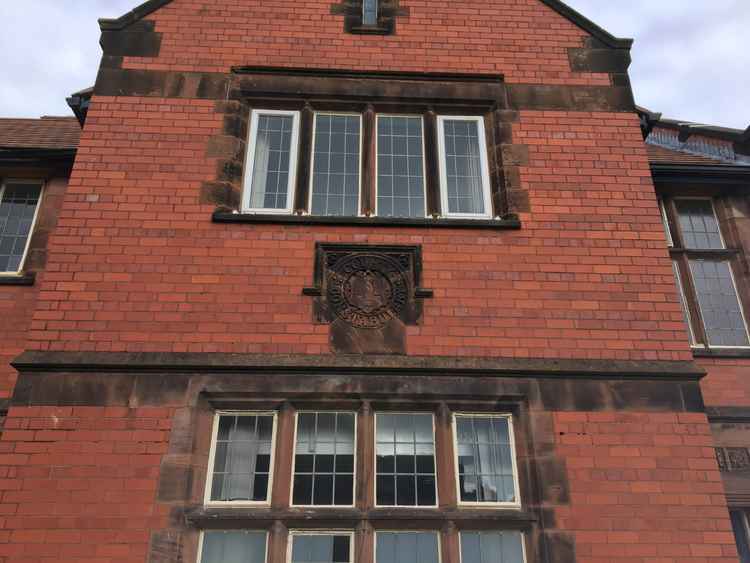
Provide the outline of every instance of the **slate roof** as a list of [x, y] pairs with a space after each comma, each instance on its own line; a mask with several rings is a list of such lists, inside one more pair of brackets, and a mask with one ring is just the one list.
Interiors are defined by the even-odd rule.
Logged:
[[77, 149], [81, 133], [81, 127], [76, 117], [57, 117], [47, 116], [37, 119], [13, 118], [0, 118], [0, 149], [39, 149], [54, 150], [59, 149], [64, 150]]

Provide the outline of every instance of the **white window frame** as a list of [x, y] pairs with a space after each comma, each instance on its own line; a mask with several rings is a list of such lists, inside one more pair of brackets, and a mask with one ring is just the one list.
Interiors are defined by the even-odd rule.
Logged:
[[[269, 506], [271, 502], [275, 472], [275, 457], [277, 445], [278, 415], [277, 411], [230, 411], [224, 410], [215, 412], [213, 424], [211, 444], [208, 462], [208, 469], [206, 481], [206, 486], [204, 494], [204, 506]], [[214, 475], [215, 455], [216, 451], [219, 423], [221, 416], [273, 416], [271, 443], [271, 452], [269, 462], [269, 474], [266, 500], [262, 501], [243, 500], [233, 501], [221, 501], [211, 500], [211, 493]]]
[[269, 533], [267, 530], [245, 529], [230, 529], [226, 530], [201, 530], [199, 534], [199, 541], [197, 553], [197, 563], [202, 563], [205, 534], [209, 532], [219, 533], [224, 532], [241, 532], [260, 533], [264, 533], [265, 537], [265, 552], [263, 561], [268, 563], [269, 547]]
[[[493, 215], [491, 191], [487, 150], [487, 144], [483, 116], [465, 116], [439, 115], [437, 119], [439, 178], [442, 216], [450, 218], [469, 219], [491, 219]], [[445, 121], [465, 121], [477, 123], [478, 140], [480, 155], [483, 203], [485, 211], [483, 214], [459, 213], [450, 213], [448, 204], [447, 183], [447, 174], [444, 126]]]
[[[377, 114], [374, 134], [376, 147], [375, 154], [375, 216], [380, 217], [378, 205], [379, 185], [378, 186], [379, 156], [379, 146], [378, 123], [380, 117], [391, 117], [414, 118], [420, 118], [422, 129], [422, 153], [423, 183], [423, 190], [424, 218], [428, 218], [427, 201], [427, 181], [426, 160], [427, 158], [425, 140], [425, 129], [424, 116], [415, 114], [382, 113], [384, 114]], [[401, 218], [394, 215], [387, 218], [392, 218], [397, 219]], [[403, 218], [408, 219], [408, 217]]]
[[46, 184], [44, 180], [36, 179], [27, 179], [5, 178], [0, 181], [0, 203], [2, 200], [7, 184], [11, 184], [22, 185], [26, 184], [40, 187], [40, 193], [39, 198], [28, 234], [22, 257], [19, 263], [19, 268], [15, 271], [0, 271], [0, 277], [19, 277], [24, 273], [25, 262], [27, 258], [31, 240], [35, 230], [40, 208], [42, 206], [45, 193]]
[[349, 563], [354, 563], [355, 543], [355, 533], [353, 530], [341, 529], [290, 529], [288, 535], [286, 561], [288, 563], [292, 563], [293, 545], [295, 536], [348, 536], [350, 539], [350, 546]]
[[[380, 411], [374, 413], [373, 435], [374, 445], [373, 468], [373, 478], [374, 506], [376, 508], [415, 509], [421, 510], [425, 509], [432, 510], [440, 506], [437, 456], [436, 432], [435, 413], [428, 411]], [[428, 414], [431, 416], [432, 424], [433, 452], [435, 487], [435, 505], [384, 505], [378, 504], [377, 489], [377, 479], [378, 475], [377, 466], [377, 442], [378, 415], [399, 415], [401, 414], [410, 415], [421, 415]]]
[[[248, 147], [245, 158], [245, 175], [243, 181], [242, 212], [253, 214], [291, 214], [293, 205], [296, 181], [299, 145], [300, 111], [253, 109], [251, 113], [251, 121], [248, 136]], [[252, 195], [252, 182], [255, 165], [255, 156], [258, 128], [258, 123], [260, 115], [292, 116], [293, 118], [290, 150], [286, 206], [282, 209], [268, 208], [254, 208], [250, 206]]]
[[442, 563], [443, 560], [441, 534], [439, 530], [419, 529], [412, 530], [410, 529], [377, 529], [373, 535], [373, 563], [377, 563], [377, 536], [382, 533], [399, 534], [408, 534], [429, 533], [435, 535], [437, 540], [438, 563]]
[[674, 244], [668, 219], [664, 202], [662, 198], [658, 198], [658, 204], [661, 216], [663, 228], [667, 239], [668, 247], [673, 248]]
[[[309, 190], [307, 206], [309, 216], [314, 216], [312, 210], [312, 204], [314, 192], [315, 146], [317, 131], [317, 121], [319, 115], [340, 116], [350, 116], [359, 118], [359, 148], [358, 171], [358, 181], [357, 212], [356, 217], [362, 217], [362, 178], [363, 172], [362, 168], [363, 154], [363, 117], [361, 113], [351, 112], [323, 111], [314, 112], [310, 162], [309, 175]], [[347, 215], [319, 215], [323, 217], [347, 217]]]
[[[684, 289], [680, 274], [679, 263], [673, 259], [671, 260], [680, 299], [680, 303], [685, 321], [688, 325], [691, 347], [700, 349], [704, 348], [704, 345], [697, 342], [694, 331], [693, 324]], [[692, 272], [688, 274], [692, 276]]]
[[[294, 434], [292, 456], [292, 470], [289, 487], [289, 502], [291, 507], [300, 508], [319, 508], [324, 509], [351, 508], [356, 505], [357, 465], [358, 458], [357, 451], [357, 443], [358, 417], [356, 412], [344, 410], [339, 411], [333, 410], [312, 410], [308, 409], [295, 412]], [[296, 452], [299, 415], [304, 413], [327, 414], [352, 414], [354, 417], [354, 456], [353, 460], [354, 466], [352, 490], [352, 504], [348, 505], [339, 505], [335, 504], [325, 505], [316, 504], [302, 505], [293, 503], [294, 480], [296, 471]]]
[[[480, 530], [462, 529], [458, 533], [459, 562], [459, 563], [463, 563], [462, 544], [462, 534], [465, 533], [504, 533], [516, 530], [502, 530], [484, 529]], [[527, 561], [526, 542], [526, 534], [519, 531], [521, 537], [522, 557], [524, 563]]]
[[[452, 436], [454, 455], [454, 475], [458, 506], [477, 508], [488, 508], [492, 509], [501, 508], [515, 509], [520, 510], [522, 506], [520, 495], [520, 491], [517, 461], [517, 454], [515, 442], [515, 437], [512, 414], [508, 413], [464, 412], [459, 411], [452, 413]], [[469, 502], [461, 500], [461, 493], [459, 473], [459, 461], [457, 431], [457, 417], [477, 417], [497, 419], [506, 419], [508, 423], [509, 441], [511, 452], [511, 460], [512, 464], [515, 502]]]

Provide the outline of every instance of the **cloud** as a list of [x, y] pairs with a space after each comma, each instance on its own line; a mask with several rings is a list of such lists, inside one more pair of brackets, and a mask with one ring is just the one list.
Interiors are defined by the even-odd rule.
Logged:
[[[570, 5], [614, 34], [636, 38], [631, 76], [637, 101], [642, 105], [671, 117], [745, 129], [750, 123], [750, 51], [746, 46], [746, 37], [750, 28], [750, 0], [567, 0]], [[0, 116], [37, 116], [43, 114], [70, 115], [64, 100], [69, 94], [93, 84], [100, 59], [98, 17], [118, 17], [133, 8], [141, 0], [32, 0], [21, 3], [0, 0], [0, 19], [3, 29], [0, 39], [0, 50], [4, 55], [0, 63]]]

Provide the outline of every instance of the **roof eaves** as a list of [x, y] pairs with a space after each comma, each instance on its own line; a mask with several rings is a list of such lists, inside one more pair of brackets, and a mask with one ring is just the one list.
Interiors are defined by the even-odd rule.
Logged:
[[[539, 0], [600, 41], [608, 47], [618, 49], [631, 49], [634, 39], [616, 37], [560, 0]], [[171, 2], [173, 0], [148, 0], [121, 17], [114, 19], [100, 19], [99, 23], [101, 31], [113, 31], [120, 30], [138, 21]]]
[[600, 41], [607, 46], [616, 49], [625, 49], [629, 50], [632, 46], [634, 40], [630, 38], [619, 38], [613, 35], [583, 15], [560, 0], [539, 0]]
[[170, 3], [173, 0], [148, 0], [125, 14], [118, 18], [102, 18], [98, 20], [101, 31], [114, 31], [121, 30], [149, 15], [160, 8]]

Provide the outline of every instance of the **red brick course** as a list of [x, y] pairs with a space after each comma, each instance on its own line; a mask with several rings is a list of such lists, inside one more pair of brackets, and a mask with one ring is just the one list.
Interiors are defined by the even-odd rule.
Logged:
[[575, 531], [577, 563], [672, 563], [737, 562], [733, 533], [728, 519], [724, 491], [713, 448], [713, 441], [705, 415], [668, 413], [556, 413], [557, 454], [566, 459], [571, 493], [571, 505], [556, 507], [557, 524], [561, 529]]
[[708, 376], [702, 380], [701, 384], [704, 400], [708, 406], [739, 407], [745, 407], [750, 404], [750, 359], [701, 359], [696, 362], [708, 372]]

